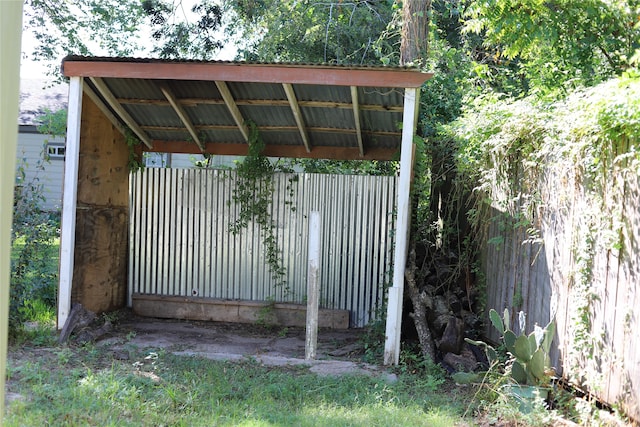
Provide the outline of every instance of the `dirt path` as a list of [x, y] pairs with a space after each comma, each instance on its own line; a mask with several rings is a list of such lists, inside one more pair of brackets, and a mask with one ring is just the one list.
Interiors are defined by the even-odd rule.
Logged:
[[118, 322], [118, 326], [111, 336], [97, 342], [96, 346], [107, 346], [116, 353], [124, 350], [127, 345], [143, 349], [151, 348], [160, 349], [179, 355], [193, 355], [218, 360], [245, 360], [250, 359], [266, 365], [278, 366], [295, 365], [309, 366], [310, 371], [322, 375], [364, 374], [382, 376], [394, 382], [396, 376], [380, 366], [363, 363], [362, 358], [363, 349], [360, 340], [363, 330], [320, 330], [318, 334], [317, 356], [315, 360], [305, 360], [305, 332], [304, 328], [264, 327], [253, 325], [212, 322], [155, 319], [131, 316]]

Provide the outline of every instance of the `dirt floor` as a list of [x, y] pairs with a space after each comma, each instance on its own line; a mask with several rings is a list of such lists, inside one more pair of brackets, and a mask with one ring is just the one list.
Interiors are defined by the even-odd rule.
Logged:
[[96, 346], [108, 346], [114, 353], [114, 357], [125, 357], [125, 346], [162, 349], [178, 355], [193, 355], [218, 360], [234, 360], [251, 359], [263, 364], [276, 366], [291, 365], [301, 365], [308, 366], [310, 371], [322, 375], [339, 375], [349, 373], [357, 373], [381, 376], [393, 381], [396, 377], [383, 367], [362, 362], [363, 349], [360, 339], [364, 331], [358, 329], [338, 330], [319, 330], [317, 347], [315, 360], [305, 360], [305, 346], [306, 336], [304, 328], [275, 326], [271, 327], [243, 324], [147, 318], [129, 315], [118, 321], [114, 330], [106, 337], [97, 341]]

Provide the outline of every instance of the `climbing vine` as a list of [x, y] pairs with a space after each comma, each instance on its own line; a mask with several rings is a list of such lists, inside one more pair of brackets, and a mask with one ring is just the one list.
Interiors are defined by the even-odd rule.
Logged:
[[125, 141], [127, 145], [129, 151], [128, 164], [129, 171], [133, 173], [144, 169], [145, 165], [142, 157], [136, 153], [136, 147], [142, 143], [140, 140], [131, 130], [127, 129], [125, 135]]
[[[279, 172], [292, 172], [278, 163], [273, 163], [262, 154], [265, 146], [255, 123], [248, 121], [247, 125], [249, 129], [248, 154], [242, 161], [238, 162], [236, 167], [237, 179], [235, 191], [231, 199], [238, 208], [237, 218], [230, 224], [230, 231], [236, 236], [252, 222], [259, 227], [265, 252], [265, 258], [276, 286], [285, 286], [285, 292], [289, 291], [286, 280], [286, 270], [282, 262], [280, 249], [276, 232], [276, 225], [271, 216], [271, 207], [274, 191], [274, 173]], [[292, 180], [289, 180], [289, 195], [292, 196]], [[286, 204], [292, 204], [288, 200]], [[295, 206], [290, 208], [295, 210]]]
[[[594, 391], [601, 386], [604, 369], [617, 369], [624, 364], [624, 352], [613, 347], [611, 326], [600, 314], [606, 309], [603, 292], [612, 280], [608, 275], [622, 270], [637, 271], [638, 263], [633, 246], [634, 224], [637, 220], [637, 208], [629, 206], [629, 197], [635, 197], [640, 171], [640, 75], [631, 73], [595, 87], [578, 91], [558, 103], [529, 98], [516, 100], [484, 99], [451, 128], [462, 142], [457, 166], [475, 181], [478, 205], [471, 210], [473, 222], [481, 232], [475, 233], [484, 244], [510, 239], [510, 249], [527, 258], [527, 245], [537, 243], [546, 245], [547, 256], [553, 248], [556, 258], [550, 268], [551, 299], [542, 303], [550, 304], [549, 312], [555, 316], [554, 298], [568, 298], [560, 303], [568, 310], [564, 319], [566, 331], [563, 337], [565, 370], [570, 377]], [[522, 303], [523, 294], [516, 283], [511, 306]], [[491, 237], [486, 232], [489, 223], [497, 219], [504, 227], [494, 227]], [[559, 252], [571, 253], [568, 257], [560, 256]], [[553, 241], [542, 241], [549, 235]], [[515, 240], [525, 235], [521, 243]]]

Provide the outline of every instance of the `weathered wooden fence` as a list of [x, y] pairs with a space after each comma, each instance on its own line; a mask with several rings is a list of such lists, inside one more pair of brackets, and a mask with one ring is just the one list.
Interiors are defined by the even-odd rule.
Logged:
[[396, 177], [306, 174], [292, 175], [276, 174], [271, 216], [276, 226], [276, 237], [283, 254], [283, 265], [286, 269], [286, 286], [277, 286], [267, 264], [261, 234], [257, 225], [253, 224], [235, 236], [229, 232], [229, 224], [237, 218], [238, 208], [232, 200], [236, 177], [235, 172], [200, 169], [171, 169], [151, 168], [131, 176], [129, 296], [136, 293], [155, 295], [200, 297], [221, 299], [302, 303], [306, 296], [308, 233], [308, 215], [311, 210], [319, 210], [322, 218], [322, 257], [320, 269], [320, 308], [349, 310], [351, 327], [361, 327], [366, 325], [382, 302], [392, 258], [393, 213], [396, 197]]
[[[640, 419], [640, 174], [630, 170], [622, 171], [613, 164], [610, 175], [597, 184], [597, 191], [592, 191], [582, 176], [568, 168], [546, 167], [539, 175], [535, 219], [531, 224], [522, 219], [523, 198], [510, 199], [498, 188], [493, 189], [493, 206], [487, 213], [486, 245], [484, 253], [484, 268], [488, 293], [487, 307], [501, 311], [508, 308], [514, 315], [521, 310], [527, 312], [527, 332], [532, 330], [534, 323], [545, 324], [553, 317], [557, 323], [557, 332], [551, 356], [554, 365], [562, 375], [610, 404], [619, 405], [635, 419]], [[486, 335], [495, 341], [499, 338], [488, 321]]]

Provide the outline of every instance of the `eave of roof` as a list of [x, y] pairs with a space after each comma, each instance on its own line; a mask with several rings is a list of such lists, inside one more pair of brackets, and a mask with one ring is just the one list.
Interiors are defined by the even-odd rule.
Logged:
[[85, 90], [112, 120], [116, 126], [126, 125], [145, 143], [147, 151], [226, 154], [246, 155], [248, 138], [247, 121], [256, 124], [266, 144], [265, 154], [277, 156], [346, 159], [366, 159], [389, 160], [395, 157], [401, 141], [401, 132], [397, 125], [402, 121], [403, 89], [420, 87], [432, 74], [405, 67], [361, 67], [302, 64], [185, 61], [127, 58], [81, 57], [71, 56], [63, 60], [63, 72], [66, 77], [85, 77]]
[[428, 79], [432, 77], [432, 73], [424, 73], [412, 68], [402, 67], [363, 67], [319, 64], [259, 63], [220, 61], [185, 61], [129, 58], [100, 58], [69, 56], [62, 61], [62, 71], [65, 76], [153, 79], [209, 80], [236, 82], [276, 83], [379, 87], [400, 88], [418, 88]]

